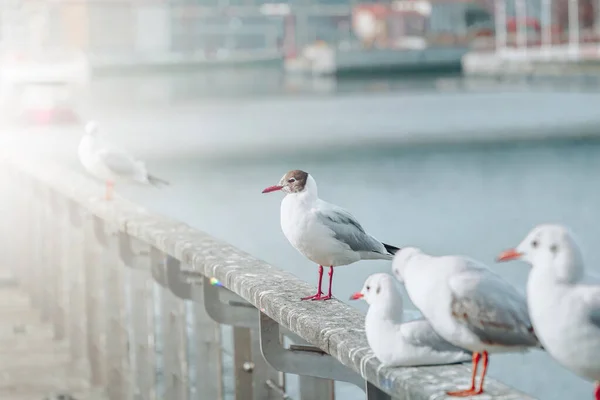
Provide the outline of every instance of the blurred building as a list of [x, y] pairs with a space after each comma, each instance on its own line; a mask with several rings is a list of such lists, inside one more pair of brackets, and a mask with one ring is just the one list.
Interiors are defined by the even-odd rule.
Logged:
[[220, 52], [240, 50], [277, 52], [281, 42], [283, 25], [281, 17], [270, 17], [261, 13], [258, 6], [231, 6], [218, 3], [224, 1], [152, 0], [143, 2], [131, 0], [56, 0], [52, 1], [36, 0], [17, 0], [0, 4], [0, 37], [3, 50], [29, 52], [59, 50], [82, 51], [94, 58], [108, 60], [128, 59], [145, 60], [150, 62], [196, 55], [210, 56]]
[[[282, 3], [274, 3], [267, 0], [150, 0], [146, 1], [126, 0], [15, 0], [2, 4], [3, 21], [14, 27], [14, 33], [7, 36], [5, 43], [18, 47], [23, 46], [23, 37], [29, 37], [30, 47], [55, 47], [84, 51], [98, 57], [123, 57], [133, 55], [152, 58], [160, 55], [174, 57], [196, 54], [212, 55], [232, 51], [283, 51], [287, 41], [292, 40], [294, 46], [300, 46], [320, 40], [329, 43], [359, 41], [352, 28], [353, 9], [362, 4], [376, 3], [389, 5], [392, 1], [302, 0], [289, 0]], [[458, 27], [464, 26], [463, 21], [453, 18]], [[433, 3], [447, 3], [443, 0], [434, 0]], [[449, 13], [457, 13], [450, 8], [446, 7]]]
[[[370, 28], [365, 18], [357, 25], [353, 18], [357, 9], [367, 4], [393, 5], [396, 1], [318, 0], [287, 0], [281, 3], [273, 3], [266, 0], [3, 0], [0, 4], [0, 42], [4, 51], [29, 53], [57, 49], [67, 51], [83, 51], [94, 63], [111, 62], [132, 63], [181, 62], [243, 55], [266, 59], [289, 53], [295, 53], [297, 48], [319, 41], [335, 45], [358, 43], [365, 40], [361, 36], [371, 28], [380, 36], [402, 33], [406, 27], [398, 27], [396, 22], [390, 21], [383, 25], [377, 20], [376, 27]], [[425, 30], [427, 34], [464, 34], [475, 28], [493, 32], [494, 0], [428, 0], [432, 11], [424, 22], [415, 20], [416, 30]], [[598, 2], [593, 0], [578, 0], [580, 24], [583, 30], [598, 20]], [[567, 6], [569, 0], [550, 0], [552, 7], [551, 23], [559, 30], [568, 29]], [[546, 24], [541, 13], [541, 0], [524, 0], [527, 16]], [[505, 0], [508, 17], [514, 16], [516, 0]]]

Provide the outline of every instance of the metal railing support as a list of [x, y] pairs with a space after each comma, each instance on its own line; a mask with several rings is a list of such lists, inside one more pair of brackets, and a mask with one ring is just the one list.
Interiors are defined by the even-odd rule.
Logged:
[[335, 394], [334, 381], [332, 380], [300, 375], [299, 378], [299, 388], [300, 400], [335, 400]]
[[160, 310], [161, 316], [160, 331], [163, 374], [165, 378], [163, 392], [157, 396], [170, 399], [185, 400], [189, 398], [191, 391], [189, 387], [189, 368], [187, 355], [190, 345], [187, 334], [187, 316], [185, 300], [189, 295], [187, 291], [191, 290], [183, 285], [178, 285], [180, 262], [152, 247], [149, 251], [150, 270], [153, 276], [163, 288], [160, 292]]
[[105, 271], [106, 277], [105, 305], [107, 322], [106, 350], [107, 356], [107, 393], [110, 400], [128, 400], [132, 398], [130, 365], [129, 364], [129, 350], [128, 335], [125, 316], [124, 271], [119, 258], [119, 245], [117, 236], [109, 234], [107, 238], [107, 249], [102, 267]]
[[[215, 322], [240, 328], [251, 328], [258, 329], [257, 312], [255, 307], [230, 291], [221, 287], [212, 284], [209, 277], [204, 276], [202, 279], [202, 291], [194, 291], [194, 302], [202, 301], [205, 307], [206, 312]], [[201, 299], [197, 294], [200, 293], [203, 295]]]
[[[31, 297], [32, 305], [41, 311], [43, 302], [40, 284], [43, 279], [44, 263], [47, 262], [45, 253], [47, 241], [44, 240], [46, 225], [46, 216], [43, 202], [39, 197], [40, 193], [39, 186], [35, 183], [33, 179], [24, 179], [21, 181], [25, 188], [23, 198], [19, 199], [22, 204], [30, 203], [30, 209], [31, 215], [23, 214], [21, 223], [29, 227], [30, 231], [25, 230], [25, 236], [22, 240], [27, 241], [27, 236], [32, 237], [35, 246], [31, 254], [24, 248], [16, 250], [27, 255], [24, 263], [15, 260], [15, 264], [20, 264], [25, 269], [19, 273], [19, 280]], [[14, 207], [19, 207], [17, 202]], [[15, 253], [15, 259], [19, 256]]]
[[84, 219], [84, 250], [85, 288], [87, 295], [85, 306], [87, 317], [87, 331], [88, 335], [87, 346], [87, 356], [89, 360], [91, 384], [95, 386], [103, 386], [107, 383], [106, 376], [106, 342], [107, 338], [106, 321], [106, 310], [104, 306], [106, 302], [105, 292], [106, 274], [102, 260], [102, 256], [108, 248], [106, 234], [103, 230], [104, 225], [101, 220], [94, 216], [87, 214]]
[[364, 388], [364, 382], [362, 378], [353, 371], [342, 365], [335, 359], [316, 347], [310, 346], [290, 346], [290, 349], [285, 349], [282, 345], [280, 338], [280, 331], [279, 324], [262, 312], [260, 314], [260, 329], [261, 351], [266, 361], [272, 366], [279, 371], [318, 378], [342, 381], [352, 383], [359, 387]]
[[160, 295], [161, 297], [161, 306], [162, 328], [161, 334], [162, 344], [162, 353], [164, 381], [165, 389], [163, 399], [188, 400], [188, 372], [187, 349], [186, 316], [185, 304], [177, 299], [171, 291], [163, 290]]
[[[62, 217], [61, 200], [58, 194], [54, 193], [47, 193], [50, 208], [47, 210], [51, 215], [41, 220], [44, 225], [43, 232], [39, 246], [41, 259], [38, 262], [47, 264], [52, 271], [48, 281], [46, 281], [52, 288], [53, 293], [52, 300], [48, 302], [52, 308], [51, 312], [52, 316], [54, 334], [55, 340], [61, 340], [65, 338], [67, 334], [67, 310], [69, 298], [69, 287], [66, 278], [65, 270], [66, 266], [65, 254], [68, 254], [65, 246], [70, 245], [63, 240], [64, 236], [63, 232], [70, 229], [68, 222]], [[52, 220], [54, 221], [51, 225], [47, 224]]]
[[267, 364], [263, 358], [260, 349], [260, 343], [256, 308], [232, 292], [217, 285], [213, 285], [208, 277], [204, 276], [202, 280], [202, 297], [198, 291], [193, 292], [194, 301], [202, 301], [208, 316], [218, 323], [233, 326], [235, 389], [236, 400], [246, 399], [253, 400], [272, 399], [281, 398], [285, 391], [284, 376]]
[[[192, 363], [195, 370], [193, 385], [190, 390], [192, 400], [197, 400], [205, 398], [218, 400], [223, 399], [222, 370], [221, 330], [219, 324], [212, 320], [205, 310], [204, 303], [202, 296], [194, 296], [195, 298], [191, 306], [191, 310], [193, 317], [193, 341], [192, 345], [194, 358]], [[202, 290], [201, 286], [194, 286], [194, 293]]]
[[391, 396], [384, 392], [376, 386], [369, 382], [366, 382], [366, 399], [369, 400], [392, 400]]
[[192, 295], [193, 285], [184, 281], [181, 272], [181, 265], [180, 261], [169, 255], [164, 255], [164, 261], [165, 265], [167, 286], [171, 293], [182, 300], [192, 300]]
[[[163, 397], [167, 399], [187, 400], [190, 394], [189, 387], [189, 368], [187, 355], [188, 351], [187, 320], [186, 306], [183, 300], [190, 297], [190, 287], [179, 279], [180, 262], [152, 247], [149, 252], [150, 260], [150, 269], [159, 275], [167, 289], [160, 292], [162, 355], [162, 366], [165, 379]], [[122, 245], [122, 249], [126, 247]]]
[[62, 261], [67, 279], [62, 281], [67, 283], [66, 289], [68, 293], [68, 314], [68, 331], [72, 362], [79, 368], [84, 368], [84, 356], [86, 352], [87, 325], [85, 309], [86, 294], [84, 289], [86, 285], [84, 275], [84, 235], [82, 210], [77, 203], [67, 200], [63, 202], [62, 213], [58, 212], [57, 218], [68, 218], [65, 231], [53, 233], [62, 236], [61, 240], [64, 244]]
[[[47, 299], [57, 298], [65, 307], [64, 299], [55, 287], [61, 284], [61, 279], [64, 275], [64, 269], [57, 274], [52, 271], [53, 264], [60, 261], [60, 257], [55, 257], [56, 250], [52, 238], [58, 234], [63, 234], [55, 231], [57, 227], [55, 221], [61, 218], [62, 214], [58, 210], [55, 214], [48, 201], [51, 194], [50, 189], [36, 183], [34, 192], [36, 197], [40, 202], [41, 220], [42, 227], [41, 232], [41, 236], [38, 236], [41, 246], [39, 265], [35, 267], [39, 272], [38, 279], [34, 284], [34, 292], [36, 295], [36, 303], [41, 312], [41, 317], [43, 321], [49, 321], [52, 310], [52, 302]], [[66, 308], [62, 309], [66, 312]]]
[[233, 347], [234, 379], [234, 390], [235, 400], [253, 400], [253, 385], [252, 376], [253, 368], [251, 342], [251, 332], [249, 328], [233, 327]]
[[139, 243], [135, 246], [131, 237], [123, 232], [118, 232], [119, 257], [125, 268], [125, 280], [128, 314], [129, 346], [129, 362], [131, 366], [132, 384], [131, 390], [134, 400], [153, 400], [157, 398], [156, 387], [156, 363], [154, 307], [155, 303], [154, 298], [153, 284], [147, 271], [150, 267], [151, 261], [147, 256], [151, 247]]
[[153, 284], [148, 278], [148, 273], [137, 270], [129, 270], [129, 278], [131, 294], [132, 343], [131, 348], [133, 354], [134, 374], [135, 398], [141, 400], [152, 400], [156, 399], [156, 391], [155, 372], [156, 366], [154, 324], [154, 309]]

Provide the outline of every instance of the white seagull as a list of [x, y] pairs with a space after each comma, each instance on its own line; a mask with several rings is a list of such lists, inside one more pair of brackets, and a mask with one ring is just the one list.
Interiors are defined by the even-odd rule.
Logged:
[[505, 251], [498, 257], [498, 261], [522, 259], [532, 266], [527, 283], [527, 298], [529, 310], [535, 331], [547, 352], [562, 365], [582, 377], [595, 383], [595, 399], [600, 400], [600, 284], [591, 282], [590, 275], [586, 276], [582, 254], [576, 240], [566, 227], [558, 225], [539, 225], [533, 229], [516, 248]]
[[472, 358], [470, 353], [449, 343], [436, 333], [429, 322], [423, 319], [403, 323], [404, 316], [402, 299], [394, 284], [393, 277], [385, 273], [377, 273], [368, 277], [361, 291], [352, 295], [350, 300], [363, 299], [370, 305], [365, 320], [365, 327], [367, 340], [376, 357], [386, 366], [392, 367], [452, 364], [466, 361]]
[[163, 184], [168, 185], [168, 182], [158, 178], [149, 174], [143, 162], [135, 159], [129, 154], [123, 150], [107, 144], [98, 136], [98, 124], [94, 121], [90, 121], [85, 126], [85, 133], [80, 142], [78, 149], [78, 154], [80, 162], [89, 173], [95, 177], [106, 182], [106, 200], [112, 199], [112, 193], [115, 182], [128, 181], [154, 185]]
[[[286, 194], [281, 204], [281, 227], [286, 237], [292, 245], [296, 249], [306, 257], [319, 265], [319, 277], [318, 290], [315, 295], [302, 298], [302, 300], [327, 300], [332, 298], [332, 280], [334, 267], [351, 264], [360, 260], [374, 259], [391, 260], [398, 248], [383, 243], [367, 233], [356, 219], [347, 211], [335, 205], [326, 202], [318, 198], [317, 184], [311, 175], [301, 170], [292, 170], [283, 176], [278, 185], [267, 187], [262, 193], [282, 191]], [[322, 288], [323, 266], [329, 266], [329, 290], [327, 295], [323, 295]]]
[[[540, 347], [529, 318], [525, 297], [512, 286], [484, 265], [474, 260], [460, 256], [447, 256], [437, 257], [428, 255], [416, 248], [404, 248], [397, 253], [393, 262], [393, 271], [398, 280], [404, 283], [409, 296], [414, 304], [430, 322], [439, 335], [456, 346], [473, 351], [473, 374], [470, 388], [446, 393], [451, 396], [464, 397], [483, 393], [483, 387], [488, 365], [488, 353], [507, 352], [523, 352], [532, 347]], [[482, 358], [483, 366], [479, 388], [475, 386], [478, 364]]]

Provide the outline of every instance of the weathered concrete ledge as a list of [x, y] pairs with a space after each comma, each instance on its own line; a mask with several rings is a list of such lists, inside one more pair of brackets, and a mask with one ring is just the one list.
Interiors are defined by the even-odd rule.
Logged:
[[[445, 391], [460, 386], [467, 386], [470, 379], [470, 369], [462, 365], [413, 368], [384, 368], [369, 349], [364, 332], [364, 315], [336, 299], [325, 303], [299, 301], [300, 297], [313, 293], [315, 288], [288, 272], [270, 265], [228, 244], [217, 240], [205, 233], [192, 228], [184, 223], [160, 216], [119, 197], [110, 202], [103, 201], [97, 187], [84, 175], [66, 169], [50, 161], [31, 160], [6, 148], [1, 158], [12, 173], [21, 173], [26, 186], [29, 177], [43, 187], [74, 205], [80, 206], [83, 210], [104, 220], [108, 225], [161, 250], [182, 261], [192, 272], [219, 279], [225, 287], [241, 296], [281, 325], [289, 329], [310, 343], [322, 349], [387, 393], [398, 399], [422, 400], [446, 398]], [[489, 378], [486, 382], [487, 393], [477, 398], [482, 400], [495, 399], [501, 400], [532, 399], [528, 396]]]

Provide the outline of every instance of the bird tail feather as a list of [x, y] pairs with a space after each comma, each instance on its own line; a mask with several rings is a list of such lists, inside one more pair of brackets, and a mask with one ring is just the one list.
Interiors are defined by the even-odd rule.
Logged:
[[400, 250], [400, 248], [383, 243], [382, 243], [387, 251], [391, 254], [393, 255], [397, 253], [396, 252]]

